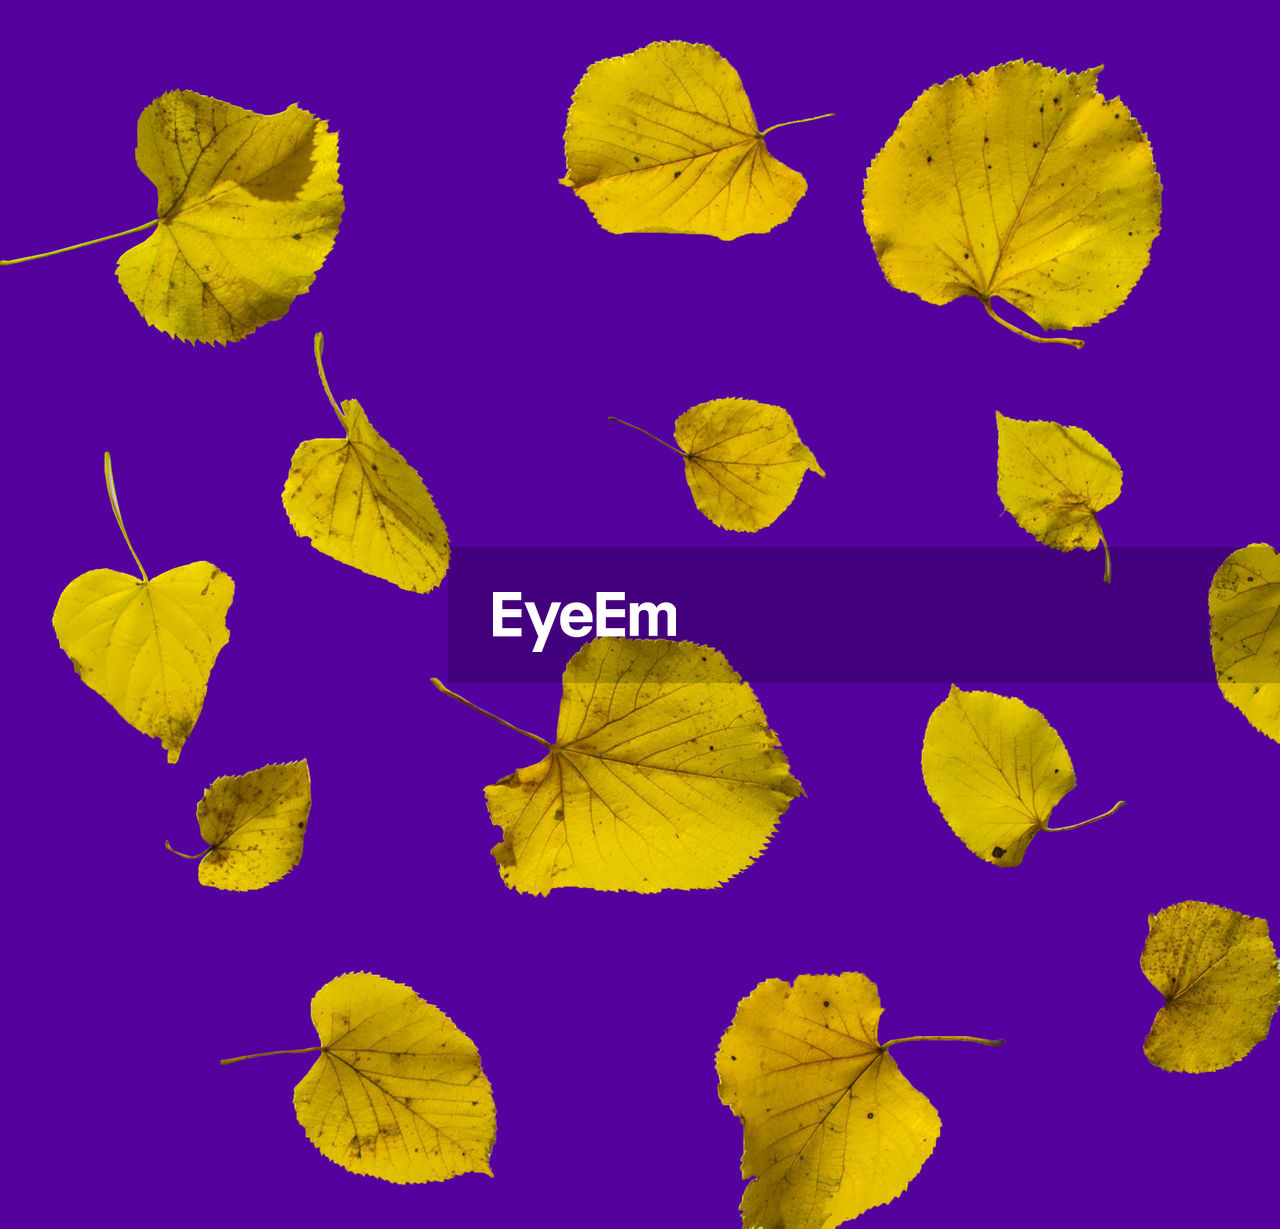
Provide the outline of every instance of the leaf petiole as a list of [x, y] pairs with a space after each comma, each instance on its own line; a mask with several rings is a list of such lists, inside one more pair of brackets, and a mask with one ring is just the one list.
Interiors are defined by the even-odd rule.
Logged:
[[880, 1049], [885, 1050], [891, 1047], [905, 1042], [922, 1041], [964, 1041], [996, 1047], [1005, 1045], [1005, 1039], [987, 1039], [964, 1035], [921, 1035], [900, 1038], [891, 1040], [881, 1043]]
[[323, 1046], [315, 1046], [295, 1049], [257, 1053], [218, 1060], [222, 1066], [254, 1058], [268, 1056], [301, 1054], [321, 1051]]
[[1050, 343], [1065, 344], [1080, 350], [1085, 343], [1083, 339], [1059, 337], [1038, 336], [1027, 331], [1002, 318], [994, 311], [989, 297], [980, 296], [988, 315], [998, 323], [1022, 337], [1038, 343]]
[[317, 332], [314, 338], [314, 351], [320, 378], [326, 395], [340, 422], [346, 431], [347, 427], [345, 418], [339, 405], [331, 391], [322, 362], [323, 344], [323, 333]]
[[106, 452], [104, 456], [104, 469], [109, 498], [118, 526], [141, 574], [144, 583], [149, 583], [149, 578], [132, 545], [124, 525], [114, 484], [112, 464], [110, 453]]
[[1102, 545], [1104, 550], [1104, 583], [1111, 583], [1112, 577], [1112, 563], [1108, 544], [1097, 518], [1096, 513], [1091, 513]]
[[209, 852], [210, 847], [198, 854], [187, 854], [173, 848], [166, 838], [164, 843], [167, 850], [180, 857], [191, 860], [198, 860], [204, 857], [205, 854]]
[[683, 458], [687, 455], [684, 451], [668, 443], [652, 433], [644, 429], [619, 418], [612, 416], [608, 416], [608, 421], [613, 421], [626, 426], [643, 434], [654, 440]]
[[489, 718], [494, 721], [539, 743], [550, 750], [553, 749], [553, 744], [539, 736], [529, 732], [482, 708], [449, 689], [438, 679], [433, 677], [430, 681], [441, 692], [453, 698], [474, 711]]
[[154, 227], [158, 225], [158, 218], [139, 226], [113, 234], [58, 249], [19, 258], [5, 259], [0, 260], [0, 265], [9, 265], [31, 261], [93, 245], [139, 232]]
[[1048, 832], [1058, 832], [1071, 830], [1092, 824], [1113, 814], [1126, 805], [1126, 801], [1120, 800], [1111, 808], [1098, 816], [1073, 824], [1055, 828], [1045, 826], [1042, 830]]
[[834, 113], [827, 113], [823, 115], [811, 117], [790, 121], [786, 121], [772, 126], [762, 131], [759, 135], [763, 136], [780, 128], [797, 124], [812, 122], [822, 119], [829, 118], [834, 118]]

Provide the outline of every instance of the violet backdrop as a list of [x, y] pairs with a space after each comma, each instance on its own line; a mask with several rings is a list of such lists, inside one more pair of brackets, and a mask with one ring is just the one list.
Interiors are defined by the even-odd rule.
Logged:
[[[324, 557], [292, 533], [279, 498], [294, 447], [335, 427], [316, 377], [310, 338], [324, 331], [329, 378], [423, 474], [457, 547], [734, 547], [744, 554], [728, 620], [749, 620], [752, 585], [805, 603], [812, 579], [776, 547], [1038, 547], [1002, 512], [995, 493], [995, 411], [1082, 425], [1107, 445], [1125, 469], [1124, 493], [1102, 520], [1115, 547], [1280, 545], [1269, 273], [1263, 142], [1249, 116], [1269, 113], [1272, 43], [1259, 6], [1219, 5], [1195, 24], [1160, 6], [608, 5], [312, 8], [265, 3], [241, 10], [169, 9], [126, 16], [44, 9], [8, 17], [3, 256], [26, 255], [139, 224], [154, 214], [155, 191], [133, 165], [136, 115], [163, 90], [186, 87], [265, 113], [298, 101], [338, 130], [347, 209], [332, 256], [286, 318], [229, 347], [186, 346], [148, 327], [115, 284], [114, 261], [132, 238], [0, 271], [10, 432], [10, 812], [8, 1189], [24, 1223], [403, 1225], [738, 1226], [740, 1128], [716, 1097], [715, 1047], [738, 1002], [762, 978], [859, 969], [881, 987], [885, 1037], [940, 1032], [1007, 1037], [1003, 1050], [922, 1042], [896, 1052], [904, 1073], [940, 1110], [942, 1140], [904, 1196], [859, 1222], [871, 1226], [1243, 1223], [1272, 1206], [1279, 1037], [1221, 1073], [1178, 1077], [1150, 1067], [1140, 1045], [1160, 1000], [1137, 967], [1149, 912], [1190, 897], [1279, 920], [1276, 747], [1223, 701], [1212, 681], [1205, 614], [1202, 683], [1016, 683], [1065, 738], [1080, 780], [1056, 823], [1130, 806], [1089, 830], [1037, 840], [1016, 871], [983, 866], [949, 831], [923, 789], [918, 761], [924, 724], [950, 683], [1001, 691], [1002, 678], [939, 676], [934, 683], [757, 683], [757, 693], [804, 788], [761, 860], [717, 891], [636, 896], [563, 889], [542, 900], [508, 892], [495, 869], [481, 787], [538, 758], [533, 744], [456, 706], [427, 683], [448, 668], [447, 592], [415, 597]], [[1122, 97], [1148, 133], [1165, 189], [1163, 231], [1130, 301], [1071, 348], [1029, 344], [992, 324], [973, 300], [936, 309], [885, 284], [860, 222], [861, 177], [905, 109], [930, 83], [1020, 57], [1075, 71], [1102, 63], [1101, 92]], [[572, 89], [589, 64], [661, 38], [711, 43], [739, 70], [761, 126], [830, 111], [837, 117], [772, 133], [769, 147], [810, 184], [792, 219], [766, 237], [608, 236], [564, 186], [561, 135]], [[410, 984], [475, 1039], [496, 1096], [495, 1175], [406, 1188], [346, 1173], [311, 1148], [290, 1104], [307, 1055], [219, 1067], [221, 1056], [314, 1044], [308, 1002], [321, 983], [360, 968]], [[234, 576], [237, 594], [202, 716], [176, 767], [78, 681], [49, 626], [58, 592], [81, 571], [130, 565], [100, 478], [108, 448], [131, 538], [151, 573], [206, 558]], [[674, 457], [605, 419], [615, 414], [663, 435], [689, 405], [722, 395], [784, 404], [823, 465], [776, 525], [758, 535], [726, 535], [695, 512]], [[162, 844], [196, 848], [195, 803], [215, 776], [306, 756], [315, 797], [303, 863], [280, 884], [242, 896], [207, 889]], [[1010, 582], [927, 595], [952, 630], [1041, 614]], [[558, 685], [475, 683], [465, 693], [522, 727], [552, 732]], [[900, 594], [851, 567], [844, 600], [891, 626]], [[1058, 556], [1064, 587], [1100, 585], [1101, 559]], [[850, 648], [838, 611], [813, 611], [844, 657], [883, 651], [875, 638]]]

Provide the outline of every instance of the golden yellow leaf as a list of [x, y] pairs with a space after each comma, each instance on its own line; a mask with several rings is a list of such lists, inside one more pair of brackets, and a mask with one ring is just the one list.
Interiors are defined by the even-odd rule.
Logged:
[[218, 777], [206, 790], [196, 812], [200, 830], [207, 847], [201, 854], [179, 856], [199, 859], [198, 879], [201, 884], [234, 891], [258, 889], [285, 877], [301, 859], [311, 799], [308, 765], [305, 760], [283, 764], [271, 764], [242, 775]]
[[575, 90], [564, 137], [567, 172], [561, 183], [571, 188], [590, 208], [598, 223], [610, 233], [657, 232], [711, 235], [727, 240], [751, 233], [765, 233], [788, 218], [807, 188], [802, 176], [771, 157], [763, 137], [786, 123], [759, 130], [737, 71], [710, 46], [677, 42], [656, 42], [627, 55], [603, 60], [591, 65]]
[[1104, 550], [1104, 581], [1111, 581], [1111, 556], [1097, 519], [1097, 513], [1116, 499], [1121, 492], [1122, 472], [1111, 453], [1084, 429], [1042, 421], [1024, 421], [1006, 417], [997, 411], [998, 441], [998, 496], [1020, 527], [1041, 542], [1061, 552], [1078, 549], [1093, 550], [1101, 543]]
[[[320, 1057], [293, 1090], [297, 1119], [321, 1154], [350, 1171], [404, 1184], [439, 1181], [472, 1171], [492, 1176], [489, 1161], [496, 1131], [493, 1097], [475, 1045], [441, 1010], [419, 998], [411, 988], [373, 974], [352, 971], [327, 982], [312, 999], [311, 1014], [321, 1045], [269, 1054], [320, 1052]], [[266, 1055], [257, 1054], [222, 1060], [226, 1064]]]
[[287, 515], [298, 535], [309, 538], [316, 550], [411, 592], [424, 593], [438, 586], [447, 571], [450, 551], [447, 530], [422, 479], [406, 460], [374, 430], [359, 402], [350, 399], [338, 405], [331, 392], [321, 363], [323, 336], [315, 334], [315, 355], [325, 392], [346, 433], [344, 439], [307, 439], [295, 450], [282, 498]]
[[933, 1105], [907, 1081], [887, 1049], [910, 1040], [963, 1040], [998, 1046], [1004, 1042], [972, 1037], [911, 1037], [878, 1043], [877, 1030], [882, 1009], [876, 985], [859, 972], [838, 975], [802, 975], [791, 985], [777, 978], [762, 982], [741, 1002], [720, 1043], [716, 1058], [720, 1098], [744, 1124], [742, 1176], [753, 1179], [740, 1201], [744, 1229], [830, 1229], [902, 1194], [932, 1153], [942, 1125]]
[[1204, 902], [1184, 900], [1149, 917], [1149, 933], [1140, 959], [1143, 972], [1167, 1002], [1157, 1013], [1143, 1046], [1147, 1057], [1155, 1065], [1169, 1071], [1201, 1073], [1218, 1070], [1237, 1062], [1265, 1038], [1280, 1002], [1280, 975], [1267, 921]]
[[158, 222], [152, 235], [120, 256], [117, 268], [119, 284], [149, 324], [184, 340], [223, 343], [240, 339], [264, 323], [283, 317], [298, 294], [306, 292], [334, 243], [343, 209], [336, 134], [329, 132], [326, 122], [295, 105], [275, 115], [263, 115], [188, 91], [169, 91], [146, 108], [138, 120], [137, 163], [158, 188]]
[[230, 638], [225, 619], [235, 591], [232, 578], [207, 561], [196, 562], [148, 578], [124, 530], [115, 490], [109, 453], [104, 464], [109, 496], [117, 521], [142, 578], [108, 569], [93, 570], [76, 578], [62, 591], [52, 619], [58, 641], [84, 683], [106, 700], [133, 727], [161, 742], [174, 764], [201, 711], [214, 661]]
[[772, 524], [793, 501], [806, 471], [826, 476], [813, 454], [801, 441], [789, 413], [781, 407], [738, 398], [724, 398], [694, 406], [679, 417], [675, 425], [676, 449], [651, 433], [619, 418], [610, 419], [644, 433], [683, 457], [686, 480], [698, 509], [718, 527], [736, 531], [756, 531]]
[[1216, 571], [1209, 593], [1211, 636], [1214, 664], [1222, 694], [1259, 731], [1280, 743], [1280, 555], [1268, 544], [1253, 544], [1232, 553]]
[[884, 274], [892, 285], [940, 306], [965, 295], [978, 298], [992, 317], [1026, 338], [1081, 346], [1078, 339], [1037, 337], [996, 317], [990, 300], [1000, 296], [1048, 330], [1094, 324], [1122, 304], [1144, 270], [1160, 224], [1161, 186], [1145, 134], [1120, 100], [1106, 100], [1096, 89], [1099, 67], [1076, 75], [1018, 60], [932, 86], [909, 109], [868, 170], [863, 197], [864, 222]]
[[[490, 816], [505, 838], [493, 851], [505, 883], [519, 891], [539, 895], [562, 886], [643, 892], [715, 887], [750, 864], [762, 851], [792, 799], [802, 792], [755, 696], [717, 650], [688, 642], [602, 638], [587, 643], [567, 663], [555, 743], [518, 729], [548, 749], [547, 757], [484, 789]], [[434, 679], [438, 689], [472, 706]]]
[[927, 790], [953, 831], [975, 855], [996, 866], [1018, 866], [1032, 838], [1041, 831], [1058, 832], [1081, 827], [1114, 813], [1126, 803], [1119, 802], [1103, 815], [1058, 828], [1048, 828], [1048, 817], [1059, 801], [1076, 786], [1071, 760], [1061, 739], [1042, 714], [1016, 698], [980, 691], [966, 692], [952, 685], [949, 695], [933, 712], [926, 727], [922, 755], [922, 769]]

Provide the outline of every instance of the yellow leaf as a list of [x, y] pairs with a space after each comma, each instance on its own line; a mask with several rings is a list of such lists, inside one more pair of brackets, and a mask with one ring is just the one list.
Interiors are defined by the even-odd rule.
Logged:
[[206, 790], [196, 812], [201, 834], [208, 848], [202, 854], [178, 856], [200, 859], [197, 878], [201, 884], [234, 891], [258, 889], [285, 877], [301, 859], [311, 797], [308, 763], [304, 761], [268, 765], [242, 775], [218, 777]]
[[1119, 99], [1108, 101], [1095, 89], [1099, 68], [1074, 75], [1020, 60], [934, 85], [916, 100], [869, 168], [864, 187], [863, 219], [884, 274], [892, 285], [940, 306], [962, 296], [976, 296], [995, 319], [1026, 338], [1081, 346], [1077, 339], [1037, 337], [999, 319], [991, 305], [993, 297], [1003, 298], [1048, 330], [1090, 325], [1121, 306], [1146, 266], [1160, 222], [1161, 186], [1145, 134]]
[[1280, 975], [1267, 921], [1204, 902], [1184, 900], [1149, 917], [1149, 932], [1141, 957], [1142, 972], [1167, 1001], [1157, 1013], [1143, 1046], [1147, 1057], [1155, 1065], [1168, 1071], [1200, 1073], [1219, 1070], [1240, 1060], [1265, 1038], [1280, 1001]]
[[[519, 730], [548, 749], [547, 757], [484, 789], [489, 813], [505, 838], [493, 851], [505, 883], [519, 891], [539, 895], [561, 886], [642, 892], [713, 887], [742, 870], [760, 854], [792, 799], [802, 792], [753, 693], [717, 650], [688, 642], [602, 638], [587, 643], [567, 663], [555, 743]], [[475, 707], [433, 680], [439, 690]]]
[[1253, 544], [1232, 553], [1216, 571], [1209, 593], [1211, 636], [1214, 664], [1222, 694], [1261, 732], [1280, 743], [1280, 555], [1268, 544]]
[[158, 190], [158, 224], [152, 235], [120, 256], [116, 272], [121, 286], [149, 324], [184, 340], [223, 343], [240, 339], [264, 323], [283, 317], [296, 296], [307, 291], [332, 247], [343, 211], [336, 134], [329, 132], [326, 122], [294, 105], [279, 114], [263, 115], [188, 91], [170, 91], [145, 108], [138, 121], [137, 163]]
[[876, 985], [859, 972], [838, 975], [801, 975], [793, 985], [775, 978], [761, 983], [740, 1004], [716, 1052], [720, 1099], [743, 1122], [742, 1174], [751, 1181], [740, 1203], [744, 1229], [830, 1229], [898, 1196], [920, 1171], [939, 1138], [941, 1122], [932, 1104], [906, 1080], [887, 1049], [908, 1040], [963, 1040], [998, 1046], [1004, 1042], [971, 1037], [912, 1037], [878, 1043], [877, 1030], [882, 1010]]
[[655, 42], [633, 53], [593, 63], [575, 89], [564, 138], [567, 173], [561, 181], [587, 203], [599, 224], [610, 233], [657, 232], [712, 235], [727, 240], [751, 233], [765, 233], [787, 219], [807, 188], [802, 176], [771, 157], [763, 136], [786, 123], [759, 131], [737, 71], [710, 46], [678, 42]]
[[1112, 580], [1109, 548], [1097, 520], [1097, 513], [1120, 496], [1123, 473], [1111, 453], [1084, 429], [1042, 421], [1024, 421], [1006, 417], [997, 411], [998, 439], [998, 496], [1020, 527], [1041, 542], [1059, 551], [1093, 550], [1101, 543], [1104, 550], [1104, 582]]
[[[495, 1135], [495, 1108], [476, 1046], [445, 1014], [397, 982], [369, 973], [351, 972], [331, 980], [312, 997], [311, 1014], [321, 1045], [269, 1054], [320, 1052], [320, 1057], [294, 1089], [295, 1112], [308, 1137], [324, 1156], [351, 1171], [403, 1184], [441, 1181], [470, 1171], [492, 1176], [489, 1161]], [[266, 1055], [258, 1054], [223, 1060], [224, 1065]]]
[[413, 592], [425, 593], [439, 585], [449, 566], [448, 532], [423, 481], [405, 459], [374, 430], [359, 402], [350, 399], [338, 405], [330, 391], [321, 361], [323, 337], [316, 333], [315, 354], [325, 392], [346, 433], [345, 438], [305, 440], [295, 451], [283, 494], [284, 508], [297, 534], [310, 539], [317, 551]]
[[93, 570], [76, 578], [62, 591], [52, 619], [58, 641], [84, 683], [104, 698], [133, 727], [161, 742], [174, 764], [201, 711], [213, 663], [230, 638], [225, 619], [235, 591], [232, 578], [207, 561], [196, 562], [148, 578], [125, 532], [114, 487], [109, 453], [105, 465], [109, 497], [119, 525], [142, 578], [108, 569]]
[[1061, 738], [1040, 713], [1019, 699], [980, 691], [965, 692], [953, 685], [947, 698], [933, 712], [926, 727], [922, 755], [922, 769], [927, 790], [953, 831], [975, 855], [996, 866], [1018, 866], [1032, 838], [1040, 831], [1059, 832], [1081, 827], [1114, 813], [1126, 803], [1119, 802], [1103, 815], [1059, 828], [1047, 827], [1052, 808], [1077, 784], [1071, 762]]
[[812, 453], [802, 442], [786, 409], [740, 398], [725, 398], [693, 406], [676, 420], [674, 437], [679, 448], [673, 448], [655, 435], [618, 418], [611, 419], [649, 436], [683, 457], [686, 480], [698, 509], [718, 527], [736, 531], [755, 531], [771, 525], [792, 502], [807, 471], [826, 476]]

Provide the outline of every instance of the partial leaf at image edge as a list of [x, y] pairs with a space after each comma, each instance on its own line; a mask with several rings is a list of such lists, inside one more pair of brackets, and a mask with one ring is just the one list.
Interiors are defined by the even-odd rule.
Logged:
[[913, 1041], [966, 1041], [1000, 1047], [1004, 1041], [968, 1036], [918, 1036], [878, 1042], [878, 1024], [882, 1010], [876, 985], [859, 972], [837, 975], [801, 975], [791, 985], [779, 979], [765, 980], [740, 1002], [715, 1056], [720, 1099], [740, 1119], [743, 1129], [742, 1176], [751, 1179], [740, 1202], [744, 1229], [831, 1229], [901, 1195], [929, 1158], [939, 1137], [942, 1122], [932, 1104], [906, 1080], [888, 1049]]
[[1213, 663], [1222, 695], [1261, 733], [1280, 743], [1280, 554], [1268, 544], [1256, 543], [1233, 552], [1215, 572], [1208, 597]]

